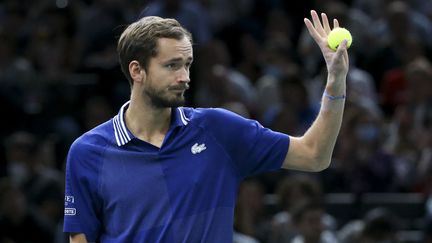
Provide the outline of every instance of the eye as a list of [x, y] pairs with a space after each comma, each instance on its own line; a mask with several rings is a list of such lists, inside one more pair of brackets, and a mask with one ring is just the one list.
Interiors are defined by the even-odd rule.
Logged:
[[166, 64], [165, 67], [169, 69], [173, 69], [177, 66], [176, 65], [175, 63], [168, 63], [170, 64]]

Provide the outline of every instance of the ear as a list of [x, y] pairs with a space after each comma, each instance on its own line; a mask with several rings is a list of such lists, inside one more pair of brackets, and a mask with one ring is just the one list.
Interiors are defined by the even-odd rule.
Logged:
[[142, 82], [146, 77], [146, 73], [144, 68], [140, 65], [138, 61], [134, 60], [129, 63], [129, 72], [132, 79], [134, 83], [142, 83]]

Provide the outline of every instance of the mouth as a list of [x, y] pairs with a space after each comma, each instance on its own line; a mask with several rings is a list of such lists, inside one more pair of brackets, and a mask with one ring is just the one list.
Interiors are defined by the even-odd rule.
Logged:
[[183, 92], [187, 90], [188, 88], [189, 90], [189, 86], [188, 85], [184, 86], [186, 85], [182, 85], [180, 86], [174, 86], [169, 88], [170, 91], [181, 92]]
[[173, 90], [169, 90], [175, 94], [173, 95], [179, 95], [183, 96], [183, 95], [185, 92], [184, 88], [183, 90], [177, 89]]

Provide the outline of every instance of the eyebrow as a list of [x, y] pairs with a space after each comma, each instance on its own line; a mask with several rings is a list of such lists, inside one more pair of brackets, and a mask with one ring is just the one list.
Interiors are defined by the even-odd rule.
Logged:
[[[177, 57], [179, 58], [173, 58], [166, 61], [163, 63], [174, 62], [179, 62], [183, 61], [183, 58]], [[192, 62], [193, 60], [193, 58], [192, 57], [188, 57], [187, 60], [188, 61]]]

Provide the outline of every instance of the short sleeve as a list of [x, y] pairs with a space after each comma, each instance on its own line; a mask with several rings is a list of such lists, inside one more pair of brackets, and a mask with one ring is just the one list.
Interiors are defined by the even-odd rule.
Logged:
[[64, 223], [64, 232], [84, 233], [88, 241], [97, 241], [101, 227], [100, 213], [101, 209], [101, 201], [98, 189], [99, 182], [98, 181], [100, 168], [100, 157], [97, 152], [93, 151], [92, 146], [83, 142], [83, 139], [79, 139], [72, 144], [67, 157], [66, 169]]
[[222, 109], [209, 109], [206, 118], [207, 120], [206, 125], [210, 126], [209, 130], [225, 149], [230, 156], [237, 167], [241, 176], [244, 177], [264, 172], [272, 171], [280, 169], [288, 151], [289, 143], [289, 136], [264, 127], [258, 122], [254, 120], [244, 118], [232, 112]]

